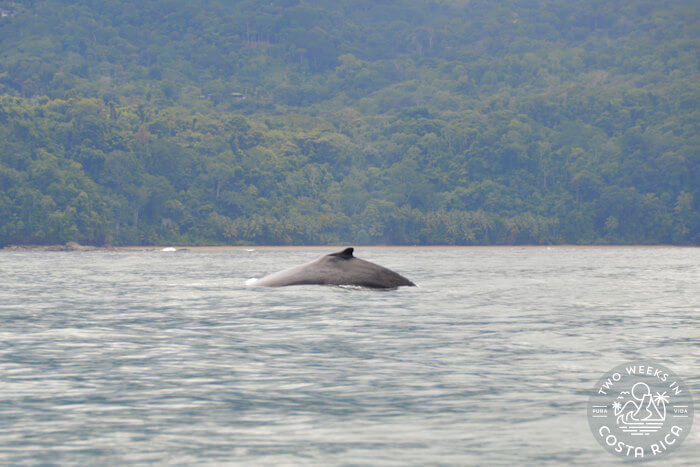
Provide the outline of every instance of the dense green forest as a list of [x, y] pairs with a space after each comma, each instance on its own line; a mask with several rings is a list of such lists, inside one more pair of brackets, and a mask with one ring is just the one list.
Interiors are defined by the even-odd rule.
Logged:
[[529, 0], [241, 0], [14, 0], [0, 0], [0, 245], [61, 243], [72, 240], [89, 244], [467, 244], [646, 243], [700, 244], [699, 14], [698, 2], [678, 0]]

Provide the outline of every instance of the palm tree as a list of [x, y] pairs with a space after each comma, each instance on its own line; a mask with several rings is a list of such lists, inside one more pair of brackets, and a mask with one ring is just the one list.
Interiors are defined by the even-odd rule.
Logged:
[[662, 409], [661, 411], [662, 419], [665, 419], [666, 415], [666, 404], [669, 403], [669, 397], [666, 392], [665, 390], [663, 393], [656, 392], [655, 396], [654, 397], [654, 402], [656, 403], [657, 407], [660, 405]]

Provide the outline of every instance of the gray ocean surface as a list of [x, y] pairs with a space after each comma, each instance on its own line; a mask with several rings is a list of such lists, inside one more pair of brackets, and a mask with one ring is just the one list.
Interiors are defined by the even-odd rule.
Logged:
[[[22, 252], [0, 252], [0, 464], [87, 465], [157, 464], [162, 465], [289, 464], [338, 465], [500, 465], [623, 464], [600, 447], [587, 426], [586, 402], [595, 383], [607, 370], [632, 359], [654, 358], [683, 378], [698, 402], [700, 395], [700, 248], [572, 248], [358, 249], [354, 255], [390, 268], [415, 281], [420, 287], [381, 291], [315, 286], [270, 289], [245, 287], [245, 281], [335, 251], [301, 250]], [[699, 465], [700, 433], [697, 424], [681, 447], [663, 460], [663, 465]]]

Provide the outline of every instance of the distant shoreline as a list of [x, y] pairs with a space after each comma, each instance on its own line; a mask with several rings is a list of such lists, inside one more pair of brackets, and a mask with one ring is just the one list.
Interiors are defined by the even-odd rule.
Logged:
[[678, 248], [698, 248], [698, 245], [672, 245], [668, 244], [656, 245], [637, 244], [633, 245], [612, 245], [608, 244], [590, 245], [563, 244], [557, 245], [365, 245], [348, 244], [336, 245], [218, 245], [204, 246], [178, 245], [124, 246], [99, 246], [81, 245], [73, 242], [63, 245], [10, 245], [0, 248], [0, 252], [42, 251], [49, 252], [102, 251], [161, 251], [166, 248], [174, 248], [178, 250], [201, 251], [225, 251], [248, 250], [288, 251], [319, 250], [330, 251], [343, 249], [348, 246], [352, 246], [359, 250], [380, 250], [384, 249], [399, 250], [417, 250], [421, 249], [442, 250], [483, 249], [609, 249], [615, 248], [620, 249], [631, 249], [644, 248], [655, 249]]

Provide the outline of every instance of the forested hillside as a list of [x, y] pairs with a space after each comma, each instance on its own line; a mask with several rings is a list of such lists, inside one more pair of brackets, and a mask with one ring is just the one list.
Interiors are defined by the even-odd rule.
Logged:
[[652, 243], [700, 244], [699, 12], [697, 1], [441, 0], [148, 0], [0, 0], [0, 246], [14, 243], [179, 244], [467, 244]]

